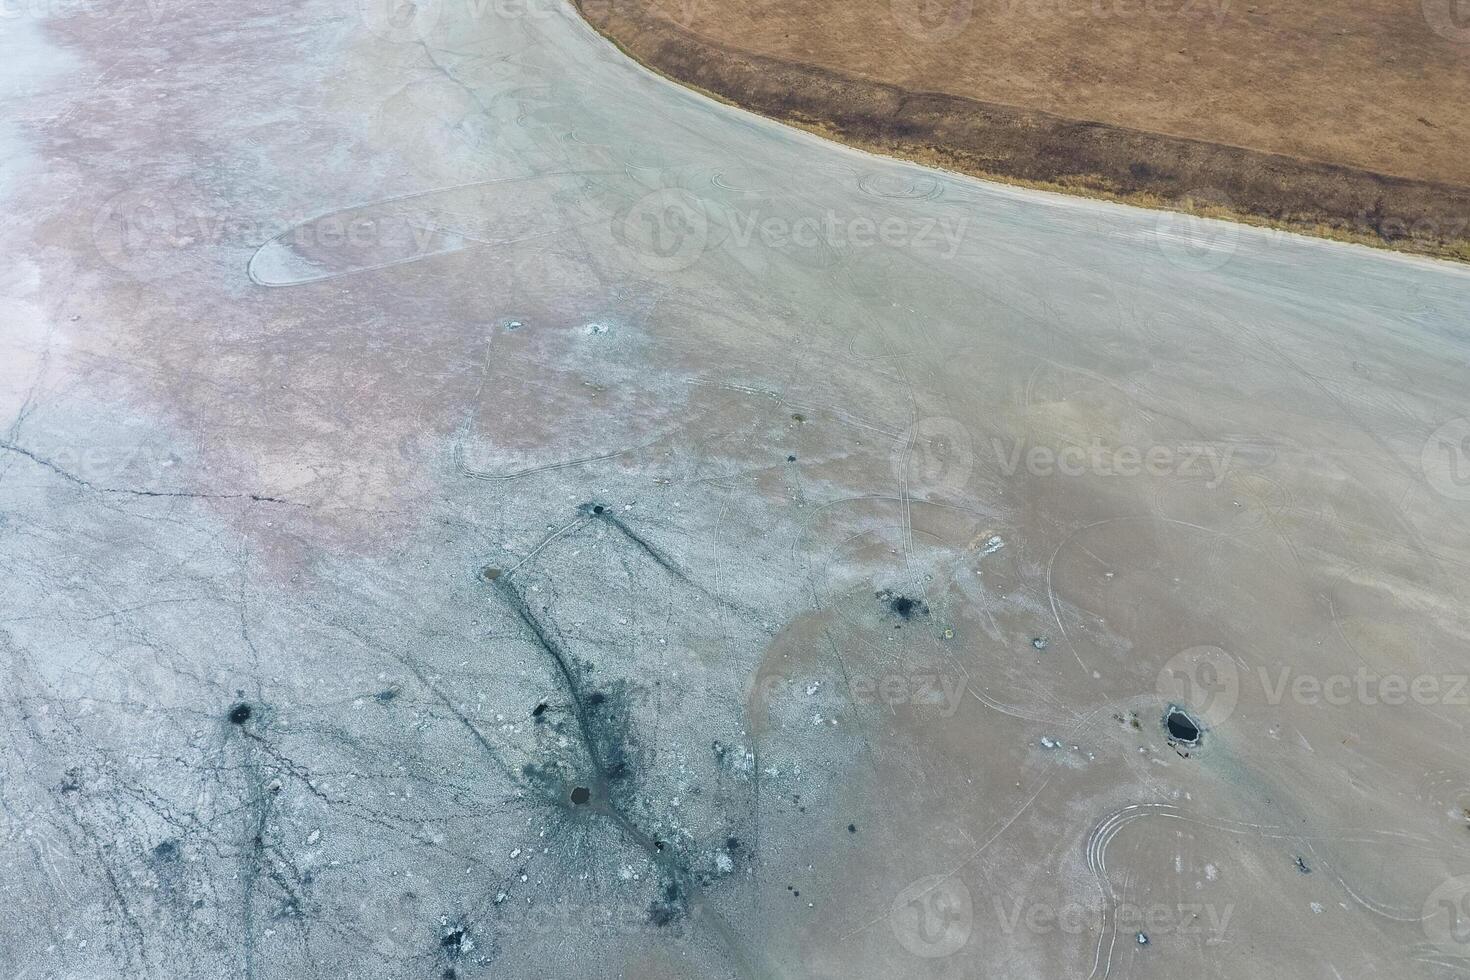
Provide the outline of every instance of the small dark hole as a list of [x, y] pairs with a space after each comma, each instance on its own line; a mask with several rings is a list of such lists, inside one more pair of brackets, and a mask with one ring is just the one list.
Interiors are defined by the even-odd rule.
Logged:
[[575, 805], [585, 805], [590, 801], [591, 795], [590, 790], [586, 787], [578, 786], [573, 789], [570, 795], [571, 802]]
[[242, 725], [252, 717], [253, 710], [249, 704], [241, 703], [233, 707], [230, 711], [228, 717], [233, 724]]
[[1184, 711], [1176, 707], [1171, 707], [1165, 718], [1165, 726], [1171, 738], [1184, 743], [1194, 743], [1199, 741], [1201, 734], [1201, 726]]
[[536, 705], [532, 712], [533, 717], [540, 718], [547, 709], [548, 705], [544, 702], [543, 702]]
[[797, 458], [795, 455], [787, 455], [787, 462], [795, 462]]
[[856, 828], [855, 824], [849, 824], [847, 827], [847, 831], [851, 834], [856, 834]]
[[666, 845], [663, 841], [656, 841], [655, 844], [656, 850], [663, 851]]
[[592, 513], [599, 515], [603, 513], [605, 509], [603, 505], [595, 505], [592, 509]]

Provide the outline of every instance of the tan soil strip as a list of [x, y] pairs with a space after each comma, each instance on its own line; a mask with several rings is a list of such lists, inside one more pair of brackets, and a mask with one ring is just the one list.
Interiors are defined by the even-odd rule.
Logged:
[[644, 65], [676, 81], [764, 115], [861, 148], [977, 176], [1148, 206], [1190, 211], [1421, 254], [1470, 262], [1470, 187], [1410, 179], [1250, 149], [1084, 121], [941, 93], [907, 91], [900, 87], [748, 53], [704, 39], [625, 0], [573, 0], [583, 17], [600, 33]]

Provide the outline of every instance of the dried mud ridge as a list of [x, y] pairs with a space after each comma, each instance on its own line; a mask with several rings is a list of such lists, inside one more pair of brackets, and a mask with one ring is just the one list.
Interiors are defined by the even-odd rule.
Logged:
[[675, 80], [782, 122], [809, 128], [858, 147], [980, 177], [997, 178], [1133, 203], [1231, 217], [1311, 234], [1470, 262], [1470, 187], [1402, 178], [1346, 166], [1052, 115], [1048, 113], [941, 93], [923, 92], [745, 52], [698, 36], [631, 3], [573, 0], [589, 24], [638, 61]]

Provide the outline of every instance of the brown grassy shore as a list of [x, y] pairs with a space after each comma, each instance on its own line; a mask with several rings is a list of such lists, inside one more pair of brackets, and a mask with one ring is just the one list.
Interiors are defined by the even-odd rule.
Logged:
[[[915, 21], [904, 0], [851, 0], [846, 4], [761, 4], [753, 0], [730, 0], [719, 6], [686, 0], [573, 0], [591, 26], [649, 68], [711, 96], [858, 147], [971, 175], [1154, 207], [1187, 211], [1415, 253], [1470, 262], [1470, 173], [1459, 137], [1470, 130], [1462, 87], [1470, 94], [1470, 46], [1441, 37], [1415, 9], [1372, 38], [1374, 61], [1354, 60], [1358, 52], [1337, 52], [1341, 72], [1322, 62], [1327, 39], [1369, 33], [1350, 19], [1370, 8], [1355, 5], [1327, 23], [1351, 26], [1289, 25], [1275, 64], [1257, 50], [1244, 62], [1241, 47], [1271, 41], [1299, 7], [1283, 7], [1276, 23], [1265, 29], [1250, 18], [1198, 22], [1186, 26], [1192, 41], [1208, 31], [1212, 42], [1188, 69], [1195, 83], [1180, 85], [1169, 62], [1185, 27], [1164, 18], [1020, 17], [1031, 36], [1068, 70], [1025, 59], [1026, 32], [1010, 22], [999, 41], [996, 17], [976, 12], [976, 0], [962, 0], [938, 26]], [[1083, 58], [1058, 55], [1057, 44], [1084, 52], [1114, 48], [1112, 82]], [[1021, 101], [992, 101], [978, 96], [992, 91]], [[1074, 118], [1056, 109], [1089, 112], [1093, 119]], [[1263, 84], [1261, 72], [1274, 72], [1280, 85]], [[1375, 113], [1354, 103], [1376, 97]], [[1250, 139], [1259, 146], [1236, 145], [1228, 138]], [[1017, 0], [1005, 0], [1014, 22]]]

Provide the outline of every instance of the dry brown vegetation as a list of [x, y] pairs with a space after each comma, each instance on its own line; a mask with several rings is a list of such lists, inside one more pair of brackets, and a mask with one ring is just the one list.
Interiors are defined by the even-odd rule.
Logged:
[[1470, 260], [1470, 35], [1453, 16], [1452, 0], [1336, 0], [1314, 4], [1210, 0], [797, 0], [776, 5], [753, 0], [577, 0], [584, 17], [633, 56], [674, 79], [773, 117], [859, 146], [968, 173], [1152, 205], [1236, 216], [1244, 220], [1418, 252]]

